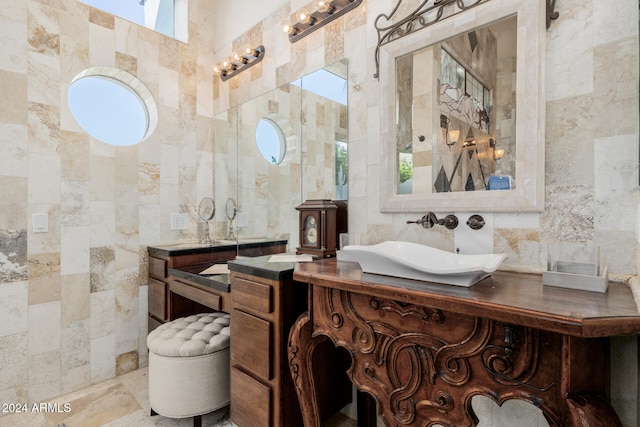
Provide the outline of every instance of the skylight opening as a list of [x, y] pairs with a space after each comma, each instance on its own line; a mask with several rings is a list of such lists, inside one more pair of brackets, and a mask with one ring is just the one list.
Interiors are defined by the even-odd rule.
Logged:
[[188, 42], [188, 0], [77, 0], [83, 3], [142, 26], [146, 27], [165, 35], [184, 42]]

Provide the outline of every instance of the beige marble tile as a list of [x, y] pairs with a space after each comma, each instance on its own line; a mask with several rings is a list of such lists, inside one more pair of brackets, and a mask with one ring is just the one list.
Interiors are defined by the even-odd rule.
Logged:
[[28, 263], [29, 271], [29, 304], [32, 305], [56, 301], [60, 301], [61, 287], [60, 264], [60, 258], [59, 253], [40, 254], [35, 254], [29, 257]]
[[[17, 399], [21, 394], [22, 385], [28, 383], [28, 342], [27, 333], [25, 332], [0, 337], [0, 389], [3, 397], [10, 396]], [[19, 400], [13, 399], [1, 400], [6, 403], [11, 402], [16, 402]]]
[[89, 319], [83, 319], [62, 328], [61, 335], [61, 363], [63, 375], [66, 376], [68, 372], [89, 365], [90, 361], [90, 323]]
[[17, 281], [13, 282], [4, 282], [0, 283], [0, 300], [3, 301], [3, 308], [0, 312], [0, 337], [4, 337], [28, 331], [28, 286], [26, 281]]
[[32, 356], [45, 353], [51, 353], [60, 350], [60, 344], [61, 330], [60, 326], [61, 310], [61, 306], [59, 301], [55, 301], [41, 304], [30, 305], [28, 309], [29, 343], [29, 355]]
[[91, 332], [91, 338], [97, 338], [112, 334], [114, 333], [115, 311], [115, 291], [109, 290], [110, 291], [95, 292], [90, 294]]
[[98, 247], [90, 249], [90, 278], [90, 287], [91, 293], [106, 291], [111, 291], [115, 289], [116, 280], [115, 273], [115, 253], [113, 249], [109, 247]]
[[0, 93], [4, 93], [0, 100], [0, 122], [11, 123], [22, 125], [27, 124], [28, 80], [26, 75], [9, 71], [0, 70]]
[[60, 136], [60, 143], [61, 161], [65, 166], [61, 171], [61, 178], [73, 181], [87, 181], [89, 178], [89, 138], [84, 132], [75, 132], [62, 130]]
[[116, 219], [116, 207], [112, 201], [93, 201], [90, 205], [91, 227], [91, 234], [90, 245], [93, 247], [109, 247], [115, 245], [116, 239], [116, 227], [115, 223]]
[[60, 232], [61, 238], [60, 242], [61, 252], [61, 274], [66, 275], [71, 274], [88, 273], [90, 270], [90, 259], [89, 255], [90, 233], [88, 227], [63, 227]]
[[62, 311], [61, 322], [63, 328], [80, 321], [89, 319], [90, 313], [90, 277], [89, 273], [83, 273], [79, 274], [70, 274], [61, 276], [61, 307]]
[[34, 354], [29, 357], [29, 402], [37, 403], [46, 401], [52, 398], [59, 396], [61, 392], [60, 382], [61, 378], [61, 367], [59, 362], [60, 358], [60, 349], [57, 350], [38, 354]]
[[60, 188], [61, 200], [61, 225], [65, 227], [82, 226], [90, 226], [89, 193], [89, 185], [88, 181], [82, 181], [62, 180]]
[[59, 56], [60, 50], [60, 37], [59, 14], [57, 9], [41, 3], [34, 2], [30, 2], [28, 8], [28, 32], [29, 30], [28, 41], [30, 50], [52, 56]]
[[0, 58], [0, 69], [21, 74], [27, 74], [27, 59], [24, 53], [27, 48], [27, 26], [25, 21], [18, 21], [5, 16], [0, 16], [0, 37], [3, 41], [3, 54]]
[[[60, 75], [60, 61], [59, 57], [44, 54], [35, 52], [28, 52], [28, 71], [29, 75], [28, 86], [28, 100], [32, 103], [36, 103], [54, 107], [59, 107], [60, 103], [60, 89], [59, 85]], [[56, 128], [59, 128], [59, 123], [56, 123]]]
[[96, 383], [107, 380], [114, 377], [116, 373], [115, 366], [116, 361], [115, 346], [115, 339], [114, 335], [106, 335], [98, 338], [92, 338], [90, 346], [91, 362], [91, 379], [92, 383]]
[[115, 38], [113, 29], [93, 23], [89, 25], [89, 41], [90, 45], [89, 56], [89, 61], [92, 66], [115, 66]]
[[496, 227], [494, 230], [494, 251], [497, 253], [505, 253], [509, 256], [503, 263], [504, 267], [512, 267], [528, 266], [529, 268], [541, 270], [544, 266], [546, 259], [542, 260], [541, 237], [538, 230], [528, 229], [518, 229], [500, 228]]

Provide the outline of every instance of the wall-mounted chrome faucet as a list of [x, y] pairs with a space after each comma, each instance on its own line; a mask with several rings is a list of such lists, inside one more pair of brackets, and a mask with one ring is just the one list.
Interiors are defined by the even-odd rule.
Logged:
[[458, 218], [454, 215], [448, 215], [444, 218], [438, 219], [434, 212], [428, 212], [420, 219], [416, 221], [407, 221], [407, 224], [418, 224], [425, 228], [432, 228], [436, 225], [442, 225], [448, 229], [452, 230], [456, 228], [458, 224]]

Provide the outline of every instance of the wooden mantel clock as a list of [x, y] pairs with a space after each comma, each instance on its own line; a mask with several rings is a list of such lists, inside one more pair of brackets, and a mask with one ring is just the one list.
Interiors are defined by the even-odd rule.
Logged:
[[[297, 249], [296, 254], [307, 254], [316, 255], [322, 258], [332, 257], [336, 255], [338, 238], [338, 234], [346, 231], [346, 209], [327, 199], [310, 199], [295, 208], [300, 212], [299, 221], [299, 226], [300, 232], [299, 239], [300, 245]], [[339, 228], [337, 224], [341, 224]]]

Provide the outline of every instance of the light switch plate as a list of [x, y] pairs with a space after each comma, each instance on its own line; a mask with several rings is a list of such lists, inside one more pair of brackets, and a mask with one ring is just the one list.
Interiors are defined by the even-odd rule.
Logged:
[[171, 230], [184, 230], [188, 229], [188, 214], [184, 213], [172, 213], [171, 216]]
[[248, 217], [249, 216], [247, 212], [238, 212], [237, 215], [237, 227], [239, 228], [243, 228], [248, 227], [249, 220]]
[[32, 224], [33, 228], [33, 233], [47, 233], [48, 231], [48, 214], [33, 214], [33, 220]]

